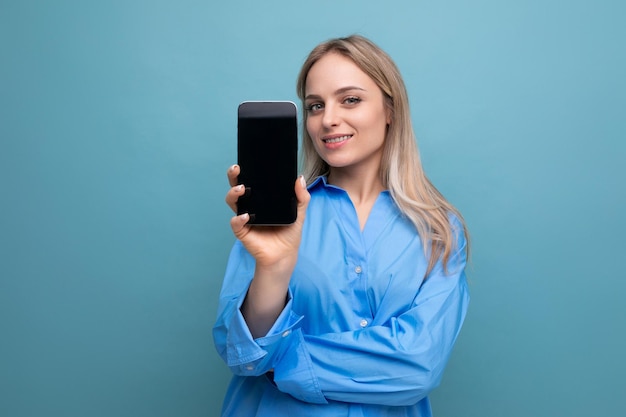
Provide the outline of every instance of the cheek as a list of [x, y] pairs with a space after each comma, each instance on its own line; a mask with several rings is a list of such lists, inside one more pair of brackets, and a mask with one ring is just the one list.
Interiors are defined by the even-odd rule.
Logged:
[[319, 144], [317, 140], [315, 139], [317, 130], [315, 120], [311, 118], [307, 118], [307, 119], [304, 126], [309, 136], [314, 149], [319, 153]]
[[314, 118], [310, 117], [309, 116], [306, 120], [305, 127], [307, 131], [311, 137], [314, 137], [315, 130], [315, 122]]
[[385, 116], [383, 113], [376, 111], [372, 111], [370, 112], [364, 113], [357, 118], [352, 120], [354, 126], [360, 127], [361, 133], [366, 132], [373, 135], [378, 135], [382, 132], [386, 132], [386, 126], [387, 124]]
[[370, 119], [371, 127], [375, 129], [378, 129], [383, 132], [386, 132], [389, 122], [389, 118], [387, 112], [383, 109], [379, 111], [372, 114]]

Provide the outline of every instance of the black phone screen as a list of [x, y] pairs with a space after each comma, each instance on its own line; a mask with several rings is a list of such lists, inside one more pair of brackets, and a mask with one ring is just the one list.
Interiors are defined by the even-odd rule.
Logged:
[[237, 202], [238, 214], [250, 213], [250, 224], [261, 225], [285, 225], [293, 223], [296, 218], [297, 199], [295, 195], [294, 186], [297, 175], [297, 109], [293, 102], [244, 102], [238, 106], [238, 163], [240, 167], [239, 183], [246, 187], [246, 193]]

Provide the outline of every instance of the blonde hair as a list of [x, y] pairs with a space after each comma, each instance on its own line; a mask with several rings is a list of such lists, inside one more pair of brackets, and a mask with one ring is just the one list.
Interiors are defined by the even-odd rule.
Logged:
[[[440, 259], [445, 273], [448, 261], [455, 248], [456, 242], [456, 233], [463, 233], [467, 236], [466, 224], [458, 210], [450, 204], [428, 179], [423, 170], [411, 121], [407, 91], [399, 71], [392, 59], [381, 49], [371, 41], [359, 35], [353, 35], [348, 37], [328, 40], [313, 49], [303, 64], [297, 82], [298, 97], [304, 102], [307, 76], [311, 68], [320, 58], [329, 53], [337, 53], [350, 59], [377, 84], [383, 93], [385, 105], [391, 113], [391, 122], [387, 131], [379, 175], [383, 185], [389, 192], [399, 209], [415, 226], [422, 239], [425, 253], [429, 260], [426, 276], [430, 273]], [[304, 127], [303, 132], [302, 159], [304, 176], [308, 183], [321, 175], [329, 175], [330, 168], [314, 149], [311, 137]], [[456, 216], [463, 230], [455, 230], [450, 219], [451, 215]], [[307, 111], [303, 107], [303, 126], [306, 126]], [[467, 254], [469, 250], [468, 244], [465, 249]]]

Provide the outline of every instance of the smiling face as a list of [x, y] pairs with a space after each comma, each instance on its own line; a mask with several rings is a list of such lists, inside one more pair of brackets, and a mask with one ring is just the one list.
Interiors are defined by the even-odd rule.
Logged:
[[350, 59], [339, 54], [331, 52], [325, 55], [314, 64], [307, 74], [304, 105], [307, 113], [306, 128], [316, 151], [331, 168], [331, 172], [338, 170], [353, 170], [362, 172], [372, 170], [379, 170], [387, 128], [391, 117], [385, 107], [383, 93], [376, 83]]

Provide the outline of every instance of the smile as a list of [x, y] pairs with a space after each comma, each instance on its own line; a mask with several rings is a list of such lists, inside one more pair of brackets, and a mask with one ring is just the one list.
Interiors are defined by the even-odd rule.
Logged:
[[329, 144], [342, 142], [351, 138], [353, 136], [351, 135], [344, 135], [342, 136], [326, 138], [324, 138], [321, 140], [325, 143]]

